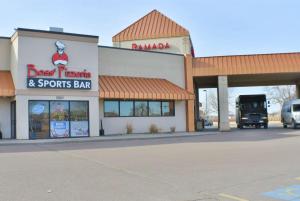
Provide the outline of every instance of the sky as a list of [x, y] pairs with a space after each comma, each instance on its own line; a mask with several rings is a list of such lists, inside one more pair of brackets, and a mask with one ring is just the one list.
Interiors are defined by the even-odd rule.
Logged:
[[[111, 40], [113, 36], [155, 8], [190, 31], [196, 55], [201, 56], [232, 55], [266, 53], [291, 52], [300, 52], [300, 11], [299, 13], [300, 4], [299, 0], [190, 0], [108, 0], [104, 1], [100, 0], [17, 0], [0, 0], [0, 36], [11, 36], [16, 28], [29, 28], [47, 30], [50, 26], [63, 27], [65, 32], [99, 35], [100, 45], [112, 46]], [[264, 93], [264, 87], [257, 88], [247, 88], [248, 93]], [[245, 92], [245, 88], [235, 88], [232, 92], [232, 96], [235, 97], [240, 93]], [[278, 110], [278, 106], [274, 105], [269, 109], [272, 111]], [[200, 94], [202, 99], [199, 102], [203, 101], [203, 94]]]

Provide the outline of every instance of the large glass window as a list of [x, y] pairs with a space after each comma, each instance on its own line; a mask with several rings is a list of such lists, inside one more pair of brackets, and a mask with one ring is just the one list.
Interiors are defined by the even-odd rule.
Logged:
[[104, 104], [104, 116], [107, 117], [114, 117], [119, 116], [119, 101], [105, 101]]
[[175, 108], [174, 101], [163, 101], [162, 104], [162, 116], [174, 116], [175, 114]]
[[104, 103], [104, 116], [107, 117], [146, 117], [151, 116], [149, 117], [158, 116], [174, 116], [175, 114], [175, 102], [173, 101], [141, 101], [143, 100], [136, 101], [130, 100], [126, 101], [120, 100], [105, 100]]
[[49, 128], [50, 130], [49, 121], [49, 102], [47, 101], [30, 101], [29, 104], [29, 138], [32, 139], [44, 139], [49, 138]]
[[161, 102], [159, 101], [149, 101], [149, 116], [161, 116]]
[[135, 101], [135, 116], [141, 116], [139, 117], [148, 116], [148, 106], [147, 101]]
[[124, 117], [129, 116], [133, 116], [134, 114], [134, 112], [133, 101], [120, 101], [120, 116]]
[[30, 139], [56, 138], [77, 137], [89, 136], [89, 101], [29, 101], [29, 127]]
[[88, 102], [84, 101], [71, 101], [70, 104], [70, 121], [71, 133], [71, 137], [79, 137], [88, 136], [89, 134], [89, 120], [88, 113], [89, 115], [88, 106]]
[[51, 101], [50, 104], [50, 137], [53, 138], [69, 137], [69, 130], [70, 132], [69, 123], [69, 102], [67, 101]]

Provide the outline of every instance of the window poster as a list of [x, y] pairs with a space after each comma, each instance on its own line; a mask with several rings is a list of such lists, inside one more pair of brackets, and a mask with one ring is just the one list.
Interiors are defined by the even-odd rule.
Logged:
[[88, 136], [89, 132], [89, 130], [88, 121], [71, 121], [71, 136], [74, 137], [79, 137]]
[[58, 138], [65, 137], [69, 137], [69, 121], [51, 121], [50, 124], [50, 129], [51, 127], [50, 133], [52, 138]]

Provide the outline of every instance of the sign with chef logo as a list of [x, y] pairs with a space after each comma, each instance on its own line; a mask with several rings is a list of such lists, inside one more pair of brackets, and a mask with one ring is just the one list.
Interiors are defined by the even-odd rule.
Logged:
[[61, 89], [74, 89], [87, 90], [91, 89], [91, 73], [85, 69], [78, 71], [73, 69], [67, 65], [69, 61], [69, 57], [65, 51], [65, 44], [60, 41], [56, 41], [55, 44], [56, 48], [56, 52], [52, 56], [52, 62], [55, 68], [48, 69], [46, 70], [38, 68], [35, 64], [27, 64], [27, 88], [40, 88]]

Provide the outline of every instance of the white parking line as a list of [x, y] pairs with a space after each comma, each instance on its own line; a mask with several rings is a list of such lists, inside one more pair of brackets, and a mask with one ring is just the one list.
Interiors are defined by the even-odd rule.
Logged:
[[218, 195], [221, 197], [227, 198], [232, 200], [241, 201], [250, 201], [239, 197], [238, 197], [227, 194], [221, 193]]

